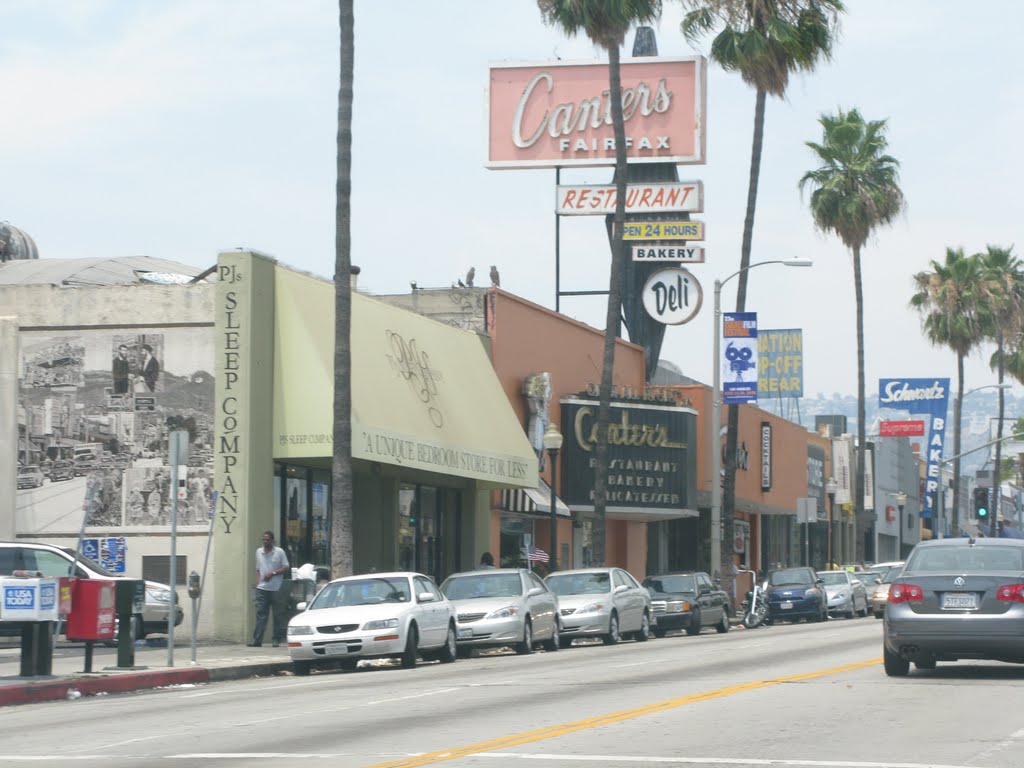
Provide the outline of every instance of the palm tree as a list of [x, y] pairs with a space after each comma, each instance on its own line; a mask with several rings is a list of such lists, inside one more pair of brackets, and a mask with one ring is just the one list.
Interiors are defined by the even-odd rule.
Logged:
[[335, 288], [334, 408], [331, 519], [331, 577], [351, 575], [353, 571], [351, 431], [351, 348], [350, 339], [351, 317], [351, 200], [353, 76], [354, 66], [354, 0], [339, 0], [340, 36], [340, 79], [338, 100], [337, 143]]
[[[690, 9], [681, 25], [682, 34], [692, 43], [721, 26], [711, 45], [710, 58], [727, 71], [736, 71], [756, 92], [748, 193], [737, 288], [736, 311], [744, 311], [762, 150], [766, 96], [784, 97], [790, 74], [800, 71], [812, 71], [819, 62], [830, 57], [839, 14], [846, 9], [840, 0], [683, 0], [684, 7]], [[730, 405], [729, 410], [722, 509], [721, 563], [731, 562], [739, 409]], [[732, 577], [729, 569], [722, 569], [723, 587], [729, 591]]]
[[594, 564], [603, 565], [605, 558], [605, 512], [607, 496], [608, 452], [608, 431], [616, 338], [618, 334], [622, 291], [622, 278], [625, 256], [622, 235], [625, 213], [627, 178], [627, 159], [620, 70], [620, 49], [631, 26], [655, 21], [661, 14], [661, 0], [537, 0], [544, 23], [559, 28], [569, 36], [584, 32], [591, 41], [607, 50], [609, 62], [610, 101], [616, 152], [615, 179], [617, 195], [614, 223], [611, 263], [597, 426], [598, 440], [595, 453], [594, 509], [595, 515], [592, 555]]
[[[996, 342], [997, 349], [990, 361], [990, 367], [998, 372], [998, 383], [1002, 386], [1007, 368], [1016, 377], [1018, 354], [1008, 355], [1006, 345], [1008, 341], [1019, 342], [1024, 324], [1024, 265], [1012, 252], [1012, 247], [1006, 248], [989, 245], [983, 253], [978, 254], [982, 271], [989, 284], [991, 303], [990, 323], [986, 329], [988, 338]], [[1001, 468], [1001, 460], [1005, 407], [1004, 389], [999, 388], [999, 412], [996, 437], [994, 467]], [[997, 473], [990, 523], [990, 535], [995, 535], [996, 523], [999, 513], [999, 478]]]
[[863, 318], [863, 288], [861, 266], [861, 250], [874, 230], [893, 221], [903, 208], [904, 198], [898, 183], [898, 160], [885, 153], [888, 145], [885, 137], [886, 121], [865, 121], [857, 109], [844, 112], [841, 108], [836, 115], [822, 115], [819, 121], [823, 131], [822, 143], [805, 142], [821, 163], [820, 167], [804, 174], [799, 183], [801, 189], [811, 188], [810, 208], [816, 227], [825, 232], [833, 231], [852, 252], [855, 290], [858, 381], [858, 436], [854, 507], [858, 533], [856, 549], [858, 562], [864, 560], [863, 528], [870, 524], [864, 514], [865, 409], [865, 384]]
[[962, 404], [965, 390], [964, 381], [964, 359], [983, 340], [988, 321], [986, 315], [990, 305], [980, 261], [977, 257], [965, 256], [962, 248], [947, 248], [944, 263], [931, 261], [931, 270], [918, 273], [913, 277], [916, 290], [909, 303], [921, 313], [925, 334], [933, 344], [950, 348], [955, 353], [957, 361], [957, 395], [954, 406], [953, 480], [952, 533], [953, 537], [959, 536], [961, 425]]

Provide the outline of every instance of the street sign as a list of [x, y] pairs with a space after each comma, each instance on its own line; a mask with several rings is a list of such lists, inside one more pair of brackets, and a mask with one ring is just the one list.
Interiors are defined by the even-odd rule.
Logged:
[[623, 226], [623, 239], [631, 241], [651, 241], [662, 240], [685, 241], [704, 241], [704, 221], [628, 221]]
[[705, 263], [704, 248], [698, 247], [664, 246], [641, 246], [633, 245], [632, 250], [632, 261], [655, 262], [663, 261], [672, 262]]
[[652, 318], [664, 324], [681, 325], [692, 319], [699, 311], [702, 301], [702, 289], [696, 278], [686, 270], [678, 267], [669, 267], [658, 271], [648, 278], [642, 290], [642, 299], [644, 307]]
[[917, 436], [924, 436], [924, 420], [905, 420], [903, 421], [884, 421], [880, 422], [880, 436], [886, 437]]

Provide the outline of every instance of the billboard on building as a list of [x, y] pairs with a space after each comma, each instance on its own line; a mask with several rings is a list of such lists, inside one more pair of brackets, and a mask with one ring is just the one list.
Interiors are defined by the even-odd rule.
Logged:
[[803, 397], [803, 374], [802, 329], [767, 330], [759, 329], [758, 334], [758, 393], [760, 397], [783, 398]]
[[213, 337], [209, 327], [186, 328], [94, 329], [67, 331], [25, 331], [20, 334], [19, 403], [24, 422], [19, 445], [19, 465], [38, 465], [44, 472], [43, 486], [17, 491], [18, 533], [77, 534], [84, 514], [87, 529], [95, 533], [169, 528], [171, 511], [170, 470], [167, 459], [169, 430], [186, 430], [190, 435], [188, 498], [178, 502], [178, 525], [207, 526], [213, 491]]
[[[487, 109], [487, 168], [543, 168], [577, 166], [609, 166], [615, 164], [615, 145], [608, 93], [608, 67], [606, 63], [553, 61], [536, 63], [495, 64], [490, 67], [486, 99]], [[627, 150], [630, 163], [657, 163], [692, 164], [705, 162], [706, 114], [705, 104], [706, 62], [702, 56], [673, 58], [653, 57], [620, 65]]]

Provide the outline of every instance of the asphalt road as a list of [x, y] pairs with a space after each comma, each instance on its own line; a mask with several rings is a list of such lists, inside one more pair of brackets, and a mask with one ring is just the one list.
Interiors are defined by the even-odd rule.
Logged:
[[1024, 666], [958, 663], [889, 680], [881, 668], [881, 621], [858, 619], [687, 637], [674, 635], [646, 643], [580, 647], [530, 656], [484, 657], [448, 665], [422, 664], [414, 671], [391, 668], [256, 680], [17, 707], [5, 710], [0, 721], [0, 765], [144, 766], [168, 763], [204, 767], [264, 765], [397, 766], [433, 765], [542, 768], [662, 766], [774, 766], [800, 768], [944, 767], [1017, 768], [1024, 763]]

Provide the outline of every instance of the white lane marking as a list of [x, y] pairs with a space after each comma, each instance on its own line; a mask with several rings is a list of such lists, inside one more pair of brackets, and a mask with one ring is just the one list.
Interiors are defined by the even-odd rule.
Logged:
[[649, 664], [655, 662], [649, 661], [640, 662], [630, 663], [625, 664], [613, 665], [614, 668], [623, 668], [641, 666]]
[[626, 763], [702, 765], [759, 766], [796, 766], [810, 768], [969, 768], [963, 765], [951, 765], [935, 763], [871, 762], [855, 761], [805, 760], [793, 760], [770, 758], [665, 757], [647, 756], [595, 755], [537, 754], [502, 752], [473, 753], [473, 758], [510, 758], [528, 760], [592, 762], [604, 764]]
[[1014, 745], [1013, 743], [1024, 736], [1024, 728], [1013, 733], [1007, 738], [997, 743], [973, 757], [970, 762], [982, 761], [1005, 749]]

